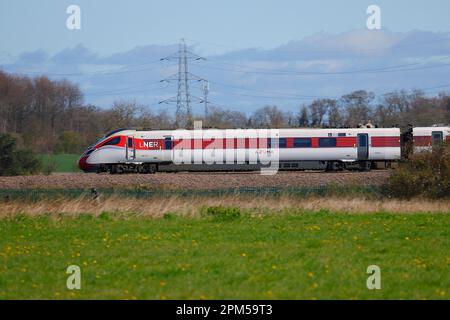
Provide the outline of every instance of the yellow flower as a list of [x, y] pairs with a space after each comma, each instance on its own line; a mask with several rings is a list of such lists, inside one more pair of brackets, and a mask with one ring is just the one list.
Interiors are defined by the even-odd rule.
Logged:
[[313, 272], [309, 272], [307, 273], [308, 277], [312, 278], [314, 276]]

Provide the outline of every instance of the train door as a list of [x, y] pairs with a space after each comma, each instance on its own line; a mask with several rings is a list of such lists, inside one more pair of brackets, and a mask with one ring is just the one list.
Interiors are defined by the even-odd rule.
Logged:
[[164, 139], [164, 148], [163, 161], [173, 161], [173, 147], [174, 145], [173, 136], [165, 136]]
[[435, 146], [442, 144], [443, 140], [443, 132], [441, 131], [433, 131], [432, 134], [432, 145]]
[[136, 157], [136, 145], [133, 136], [128, 136], [127, 139], [126, 146], [125, 151], [126, 149], [126, 154], [125, 156], [126, 160], [131, 161], [135, 159]]
[[363, 133], [357, 135], [357, 156], [358, 160], [368, 160], [369, 156], [369, 145], [368, 134]]

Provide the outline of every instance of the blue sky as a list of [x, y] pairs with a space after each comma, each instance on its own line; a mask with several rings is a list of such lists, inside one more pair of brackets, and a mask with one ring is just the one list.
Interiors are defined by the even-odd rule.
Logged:
[[[450, 8], [450, 2], [446, 0], [394, 0], [314, 0], [188, 0], [166, 0], [162, 1], [146, 0], [113, 1], [103, 0], [35, 0], [0, 0], [0, 38], [2, 42], [1, 50], [16, 55], [24, 51], [31, 51], [39, 48], [54, 53], [75, 44], [81, 43], [95, 52], [104, 55], [131, 49], [137, 45], [160, 44], [172, 43], [183, 37], [197, 40], [204, 44], [203, 50], [218, 52], [225, 50], [253, 47], [272, 48], [292, 40], [297, 40], [320, 31], [336, 33], [365, 27], [366, 9], [369, 4], [377, 4], [382, 8], [382, 25], [390, 30], [401, 31], [409, 31], [415, 29], [431, 31], [450, 31], [450, 21], [448, 15]], [[65, 26], [67, 15], [65, 11], [69, 4], [78, 4], [82, 11], [82, 29], [78, 31], [68, 31]]]
[[[175, 94], [175, 84], [157, 84], [160, 79], [176, 71], [176, 67], [169, 64], [152, 63], [175, 50], [177, 41], [184, 36], [193, 51], [209, 58], [204, 64], [195, 62], [190, 70], [211, 81], [211, 100], [232, 109], [250, 111], [267, 104], [275, 104], [294, 112], [301, 103], [322, 96], [338, 96], [354, 89], [365, 89], [380, 93], [402, 88], [434, 88], [450, 83], [446, 57], [450, 57], [450, 4], [449, 0], [413, 1], [320, 0], [316, 1], [286, 0], [196, 0], [186, 1], [166, 0], [162, 1], [50, 0], [0, 0], [0, 67], [8, 71], [35, 74], [44, 73], [56, 79], [62, 78], [61, 74], [80, 85], [86, 95], [86, 102], [108, 107], [114, 100], [136, 98], [139, 103], [152, 105]], [[366, 9], [371, 3], [381, 7], [382, 31], [368, 31], [366, 27]], [[66, 9], [71, 3], [81, 7], [81, 30], [71, 31], [66, 28]], [[345, 74], [350, 71], [375, 70], [386, 68], [388, 72]], [[99, 72], [119, 70], [133, 71], [125, 74], [95, 74]], [[396, 66], [405, 66], [406, 70], [395, 71]]]

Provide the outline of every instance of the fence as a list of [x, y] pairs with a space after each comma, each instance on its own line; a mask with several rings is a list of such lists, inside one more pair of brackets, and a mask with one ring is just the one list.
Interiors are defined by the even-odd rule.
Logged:
[[67, 198], [94, 197], [100, 196], [105, 197], [113, 196], [141, 198], [162, 197], [180, 196], [181, 197], [193, 197], [197, 196], [210, 197], [246, 195], [251, 196], [295, 196], [302, 197], [314, 195], [315, 196], [325, 196], [334, 195], [338, 196], [349, 195], [364, 195], [379, 196], [383, 195], [383, 189], [378, 186], [318, 186], [318, 187], [284, 188], [280, 187], [248, 188], [249, 187], [241, 188], [215, 189], [207, 190], [162, 190], [140, 189], [115, 189], [111, 188], [105, 189], [0, 189], [0, 200], [6, 201], [15, 199], [36, 201], [43, 199]]

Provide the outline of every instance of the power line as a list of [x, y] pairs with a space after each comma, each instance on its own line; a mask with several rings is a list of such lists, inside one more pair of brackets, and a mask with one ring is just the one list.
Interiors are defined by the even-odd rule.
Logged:
[[[140, 85], [134, 86], [118, 89], [110, 90], [95, 92], [87, 92], [86, 94], [90, 96], [97, 96], [118, 94], [124, 94], [136, 92], [135, 89], [141, 88], [143, 87], [152, 86], [157, 84], [160, 85], [160, 81], [155, 81], [157, 82], [145, 83]], [[141, 90], [136, 91], [140, 93]]]
[[[421, 70], [445, 67], [450, 65], [450, 63], [444, 63], [431, 65], [427, 65], [419, 67], [404, 68], [408, 66], [419, 65], [421, 63], [410, 63], [412, 64], [407, 64], [384, 67], [369, 69], [364, 69], [344, 71], [330, 72], [301, 72], [285, 70], [276, 70], [274, 69], [265, 71], [227, 69], [228, 68], [215, 67], [211, 66], [195, 65], [201, 68], [205, 68], [230, 72], [237, 73], [252, 74], [275, 75], [302, 76], [319, 75], [335, 75], [358, 74], [371, 74], [386, 73], [397, 72], [410, 71]], [[240, 65], [235, 65], [243, 68], [252, 69], [252, 67]], [[450, 58], [450, 56], [437, 60], [440, 61], [445, 60]]]
[[147, 71], [152, 70], [157, 66], [150, 68], [141, 69], [133, 70], [127, 70], [119, 71], [122, 69], [139, 66], [150, 65], [158, 62], [161, 60], [156, 60], [150, 62], [132, 65], [124, 66], [119, 69], [119, 70], [115, 71], [94, 71], [88, 72], [66, 73], [54, 73], [42, 71], [7, 71], [14, 74], [23, 75], [35, 75], [44, 76], [42, 75], [51, 76], [62, 76], [66, 77], [73, 76], [81, 76], [102, 75], [123, 74], [139, 72]]

